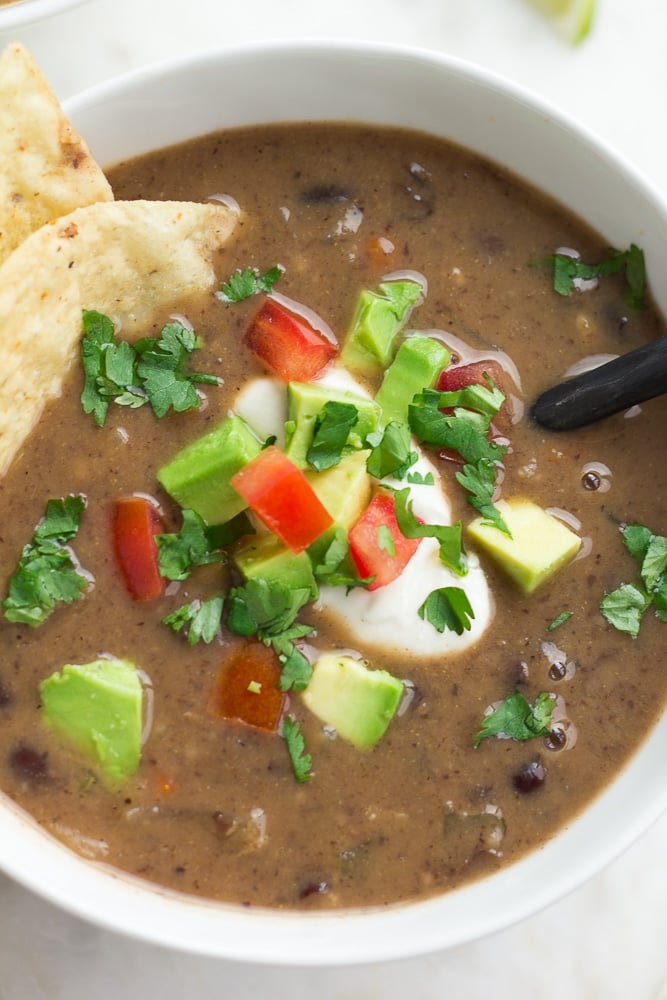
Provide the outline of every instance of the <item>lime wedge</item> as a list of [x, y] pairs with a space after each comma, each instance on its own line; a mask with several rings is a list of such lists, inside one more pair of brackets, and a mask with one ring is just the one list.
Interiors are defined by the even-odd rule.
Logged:
[[562, 36], [574, 45], [583, 41], [589, 33], [592, 26], [596, 4], [596, 0], [527, 0], [530, 4], [549, 18]]

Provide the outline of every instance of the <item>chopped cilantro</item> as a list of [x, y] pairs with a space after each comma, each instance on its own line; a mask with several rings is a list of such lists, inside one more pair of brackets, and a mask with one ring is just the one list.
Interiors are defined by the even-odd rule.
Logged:
[[328, 400], [316, 418], [313, 439], [307, 452], [306, 459], [311, 468], [319, 472], [329, 469], [339, 463], [350, 432], [358, 420], [358, 408], [352, 404]]
[[449, 629], [460, 635], [471, 628], [470, 620], [474, 618], [474, 613], [466, 593], [461, 587], [442, 587], [431, 592], [417, 611], [423, 620], [430, 622], [440, 634]]
[[232, 274], [227, 282], [223, 283], [217, 295], [222, 300], [228, 302], [238, 302], [262, 292], [270, 292], [273, 286], [279, 279], [283, 272], [280, 266], [276, 265], [261, 274], [257, 268], [247, 267], [242, 270], [238, 269]]
[[74, 561], [72, 552], [64, 546], [77, 535], [85, 502], [83, 497], [71, 495], [63, 499], [51, 499], [47, 503], [44, 517], [35, 528], [32, 540], [23, 548], [17, 568], [9, 581], [8, 594], [2, 603], [5, 617], [8, 621], [25, 624], [35, 627], [43, 623], [59, 603], [69, 603], [79, 598], [87, 586], [87, 579], [80, 571]]
[[467, 559], [462, 547], [462, 525], [460, 521], [453, 525], [442, 525], [424, 524], [417, 520], [413, 512], [409, 497], [410, 493], [409, 488], [394, 492], [394, 506], [397, 523], [402, 534], [407, 538], [418, 538], [431, 537], [436, 538], [440, 546], [439, 555], [441, 562], [461, 577], [467, 573]]
[[172, 408], [176, 413], [198, 408], [199, 400], [193, 383], [219, 384], [215, 376], [197, 373], [186, 373], [183, 368], [187, 356], [200, 346], [200, 340], [193, 331], [173, 321], [162, 328], [159, 338], [143, 338], [134, 345], [138, 358], [136, 368], [140, 383], [156, 416], [161, 418]]
[[571, 618], [574, 612], [568, 611], [563, 611], [550, 623], [548, 627], [548, 631], [554, 631]]
[[248, 636], [255, 635], [267, 645], [271, 645], [278, 656], [282, 667], [279, 685], [282, 690], [303, 690], [308, 684], [312, 671], [310, 663], [294, 644], [294, 640], [310, 634], [313, 630], [312, 626], [295, 624], [297, 616], [302, 607], [312, 599], [310, 588], [291, 588], [279, 581], [259, 578], [247, 581], [244, 585], [232, 589], [229, 594], [227, 627], [237, 634]]
[[416, 485], [434, 485], [435, 481], [432, 473], [428, 471], [425, 475], [417, 471], [407, 475], [407, 482]]
[[179, 632], [187, 627], [187, 640], [190, 645], [194, 645], [199, 641], [209, 644], [213, 641], [219, 629], [224, 602], [223, 596], [215, 596], [204, 601], [196, 600], [182, 606], [161, 620], [175, 632]]
[[481, 457], [476, 464], [465, 464], [460, 472], [456, 473], [456, 478], [459, 483], [468, 493], [467, 500], [485, 519], [485, 523], [492, 525], [511, 537], [511, 533], [497, 508], [493, 502], [493, 496], [495, 491], [496, 469], [492, 462]]
[[373, 447], [366, 464], [369, 474], [379, 479], [392, 475], [396, 478], [403, 479], [409, 468], [417, 461], [418, 455], [411, 447], [411, 440], [409, 427], [401, 422], [390, 421], [384, 429], [382, 436], [378, 438], [374, 435], [365, 442]]
[[600, 611], [608, 622], [618, 630], [635, 637], [639, 634], [642, 618], [647, 609], [652, 606], [660, 621], [667, 621], [667, 537], [653, 534], [647, 527], [637, 524], [628, 524], [621, 529], [625, 546], [636, 562], [641, 580], [641, 586], [634, 584], [623, 584], [610, 593], [604, 595], [600, 604]]
[[390, 528], [385, 524], [380, 524], [377, 529], [377, 543], [379, 549], [386, 552], [391, 558], [395, 557], [396, 553], [394, 541]]
[[576, 257], [561, 253], [557, 253], [537, 263], [553, 268], [553, 288], [560, 296], [569, 296], [576, 287], [576, 280], [589, 280], [616, 274], [623, 272], [626, 284], [626, 300], [633, 308], [640, 309], [644, 307], [646, 280], [644, 255], [642, 250], [633, 243], [626, 251], [611, 249], [608, 258], [596, 264], [586, 264]]
[[84, 385], [81, 396], [84, 412], [92, 413], [98, 426], [104, 426], [110, 402], [136, 409], [149, 402], [156, 416], [163, 417], [171, 407], [177, 412], [197, 408], [199, 400], [193, 383], [219, 384], [215, 376], [183, 371], [186, 357], [200, 346], [200, 339], [190, 330], [175, 321], [166, 325], [157, 338], [143, 338], [133, 345], [116, 339], [113, 323], [109, 318], [93, 310], [84, 310], [82, 317], [84, 333], [81, 342], [81, 355], [84, 374]]
[[222, 561], [224, 556], [220, 550], [216, 549], [203, 519], [194, 510], [186, 509], [182, 513], [182, 524], [179, 532], [156, 534], [155, 539], [158, 549], [158, 564], [160, 575], [169, 580], [185, 580], [195, 567]]
[[295, 778], [298, 782], [303, 783], [309, 781], [311, 777], [312, 759], [311, 755], [305, 752], [305, 741], [299, 724], [291, 715], [287, 715], [283, 718], [281, 734], [286, 743]]
[[476, 749], [483, 739], [493, 736], [507, 737], [517, 741], [524, 741], [537, 737], [549, 735], [551, 719], [555, 699], [550, 693], [544, 692], [538, 694], [533, 708], [523, 694], [517, 691], [500, 703], [491, 713], [484, 717], [481, 728], [474, 738], [474, 745]]

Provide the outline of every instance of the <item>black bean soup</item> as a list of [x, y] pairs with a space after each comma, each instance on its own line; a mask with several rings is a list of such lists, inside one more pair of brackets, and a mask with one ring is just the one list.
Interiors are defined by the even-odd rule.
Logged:
[[[170, 531], [178, 526], [179, 508], [157, 483], [156, 471], [184, 446], [224, 420], [246, 380], [267, 374], [241, 340], [261, 298], [226, 303], [209, 290], [179, 309], [202, 339], [195, 367], [221, 376], [221, 386], [201, 386], [205, 406], [157, 419], [147, 406], [134, 411], [112, 406], [103, 429], [81, 410], [82, 372], [76, 367], [61, 398], [47, 412], [0, 487], [2, 574], [7, 581], [49, 498], [83, 493], [87, 507], [74, 548], [95, 581], [82, 598], [56, 610], [40, 628], [0, 622], [0, 779], [3, 790], [46, 828], [84, 856], [185, 893], [246, 904], [305, 909], [392, 903], [440, 893], [498, 870], [555, 836], [618, 772], [655, 722], [665, 701], [664, 624], [650, 609], [636, 639], [615, 629], [599, 611], [602, 597], [638, 574], [618, 527], [626, 523], [646, 524], [656, 536], [667, 533], [667, 468], [662, 451], [667, 403], [660, 399], [577, 432], [548, 433], [527, 416], [530, 402], [583, 357], [627, 352], [665, 332], [654, 307], [629, 307], [622, 273], [600, 278], [595, 287], [558, 295], [544, 261], [562, 247], [593, 263], [607, 257], [608, 245], [564, 210], [484, 160], [423, 134], [372, 127], [304, 124], [230, 130], [118, 165], [108, 172], [117, 199], [234, 199], [242, 211], [236, 232], [215, 262], [219, 286], [240, 268], [283, 268], [277, 290], [321, 316], [342, 342], [362, 288], [376, 289], [386, 275], [416, 272], [426, 278], [429, 290], [408, 321], [410, 330], [434, 331], [457, 359], [497, 357], [508, 376], [512, 413], [501, 428], [508, 445], [499, 489], [502, 496], [522, 495], [566, 518], [583, 540], [578, 557], [526, 596], [490, 558], [479, 556], [493, 596], [494, 614], [478, 643], [448, 656], [397, 655], [391, 643], [367, 659], [405, 682], [406, 693], [382, 740], [365, 751], [340, 738], [292, 693], [288, 701], [313, 761], [308, 781], [297, 781], [281, 734], [219, 717], [209, 708], [222, 662], [244, 639], [223, 627], [212, 643], [190, 644], [161, 619], [195, 595], [227, 589], [237, 583], [231, 563], [208, 565], [152, 601], [134, 601], [125, 587], [109, 540], [112, 501], [138, 492], [157, 498]], [[111, 787], [94, 765], [43, 722], [38, 684], [65, 664], [89, 662], [102, 653], [129, 659], [151, 678], [151, 723], [135, 775]], [[541, 692], [551, 693], [558, 707], [548, 733], [528, 740], [488, 738], [473, 746], [485, 713], [515, 691], [533, 705]], [[365, 653], [357, 637], [326, 612], [306, 608], [301, 617], [318, 628], [313, 646]], [[456, 518], [466, 524], [476, 515], [455, 477], [461, 465], [431, 451]]]

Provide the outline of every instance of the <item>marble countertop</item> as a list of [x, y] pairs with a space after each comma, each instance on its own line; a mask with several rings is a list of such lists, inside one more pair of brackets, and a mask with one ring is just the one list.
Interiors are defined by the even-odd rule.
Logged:
[[[317, 995], [319, 1000], [393, 1000], [408, 993], [417, 1000], [487, 1000], [667, 1000], [667, 820], [665, 816], [621, 857], [583, 887], [536, 916], [484, 940], [424, 958], [348, 969], [293, 969], [243, 965], [166, 951], [84, 924], [0, 876], [0, 999], [5, 1000], [115, 1000], [119, 996], [173, 1000], [189, 995], [204, 1000], [222, 995], [237, 1000]], [[188, 0], [187, 6], [153, 0], [92, 0], [65, 13], [0, 35], [0, 44], [17, 39], [30, 48], [62, 99], [117, 73], [170, 57], [253, 40], [328, 37], [403, 43], [450, 53], [482, 65], [533, 90], [586, 125], [629, 159], [656, 187], [667, 189], [667, 134], [664, 127], [667, 68], [663, 45], [667, 32], [667, 4], [662, 0], [598, 0], [598, 14], [591, 37], [577, 49], [564, 44], [522, 0], [340, 0], [333, 6], [298, 0], [230, 4], [215, 0]]]

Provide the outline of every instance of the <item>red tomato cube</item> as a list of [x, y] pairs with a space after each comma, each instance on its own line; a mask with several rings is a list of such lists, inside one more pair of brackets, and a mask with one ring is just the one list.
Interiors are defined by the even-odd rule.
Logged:
[[421, 539], [408, 539], [401, 532], [396, 519], [394, 499], [390, 494], [378, 493], [349, 532], [349, 540], [350, 552], [361, 578], [374, 577], [368, 588], [374, 590], [390, 583], [400, 575], [420, 544]]
[[267, 298], [247, 329], [243, 338], [246, 345], [264, 365], [286, 381], [309, 381], [316, 377], [338, 352], [338, 346], [308, 323], [303, 317], [291, 312], [272, 298]]
[[277, 446], [271, 445], [260, 452], [254, 459], [232, 476], [230, 483], [271, 532], [275, 534], [295, 553], [303, 551], [333, 524], [333, 519], [321, 502], [303, 472], [289, 460]]

